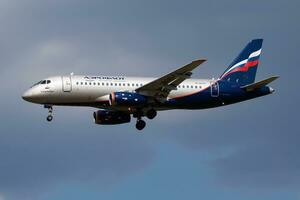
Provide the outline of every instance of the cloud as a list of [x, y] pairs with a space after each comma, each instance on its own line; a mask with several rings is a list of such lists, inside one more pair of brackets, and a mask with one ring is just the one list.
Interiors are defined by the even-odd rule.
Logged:
[[[12, 194], [26, 194], [28, 199], [63, 182], [93, 182], [111, 185], [150, 166], [157, 154], [156, 145], [165, 141], [177, 144], [182, 148], [201, 153], [206, 152], [211, 156], [206, 163], [217, 183], [223, 186], [238, 188], [264, 189], [281, 188], [296, 191], [299, 184], [299, 159], [295, 153], [299, 151], [298, 120], [299, 95], [297, 91], [299, 69], [296, 67], [299, 62], [298, 54], [299, 38], [298, 12], [299, 2], [290, 2], [283, 6], [281, 2], [265, 3], [256, 0], [250, 4], [232, 0], [224, 2], [187, 2], [175, 1], [171, 4], [167, 1], [92, 1], [85, 2], [77, 0], [43, 1], [30, 0], [25, 2], [11, 0], [0, 2], [0, 63], [1, 92], [0, 117], [1, 121], [0, 146], [0, 190], [6, 198]], [[208, 57], [209, 61], [195, 72], [195, 77], [213, 77], [221, 73], [246, 42], [255, 37], [266, 37], [262, 59], [258, 74], [259, 79], [272, 73], [281, 75], [280, 79], [271, 85], [276, 89], [276, 94], [236, 105], [211, 110], [162, 112], [148, 127], [145, 133], [153, 136], [148, 142], [150, 136], [139, 137], [133, 130], [133, 124], [100, 128], [92, 125], [91, 109], [55, 108], [55, 125], [49, 125], [44, 122], [45, 112], [38, 106], [25, 103], [19, 97], [32, 83], [48, 76], [71, 73], [142, 75], [158, 76], [168, 72], [198, 57]]]
[[[148, 166], [152, 161], [154, 157], [154, 152], [146, 142], [138, 142], [135, 137], [127, 136], [125, 137], [117, 133], [92, 133], [99, 130], [97, 128], [89, 129], [88, 127], [82, 128], [78, 127], [76, 132], [71, 128], [65, 128], [61, 127], [51, 128], [53, 132], [47, 130], [41, 126], [39, 129], [37, 126], [34, 132], [22, 125], [18, 130], [10, 126], [10, 132], [7, 126], [4, 131], [9, 131], [12, 135], [1, 135], [0, 148], [0, 156], [1, 160], [0, 165], [0, 191], [17, 195], [14, 196], [31, 195], [41, 193], [47, 188], [54, 186], [58, 183], [74, 181], [77, 182], [96, 182], [101, 185], [110, 185], [131, 174], [134, 174]], [[20, 130], [24, 128], [27, 132], [22, 135]]]
[[239, 149], [230, 155], [223, 158], [215, 159], [217, 160], [211, 162], [211, 166], [216, 170], [216, 181], [227, 187], [236, 188], [255, 188], [255, 190], [262, 191], [269, 190], [273, 191], [277, 189], [286, 190], [293, 190], [297, 189], [300, 182], [300, 169], [299, 171], [300, 163], [297, 153], [299, 144], [292, 142], [288, 144], [280, 143], [274, 144], [271, 142], [265, 144]]

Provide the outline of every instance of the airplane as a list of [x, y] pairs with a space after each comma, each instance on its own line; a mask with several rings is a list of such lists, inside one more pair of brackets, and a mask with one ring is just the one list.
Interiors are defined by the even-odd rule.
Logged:
[[93, 107], [99, 109], [93, 113], [94, 123], [102, 125], [113, 125], [127, 123], [131, 122], [131, 118], [136, 118], [136, 128], [139, 130], [145, 129], [146, 123], [142, 118], [154, 119], [159, 111], [175, 109], [204, 109], [218, 107], [232, 104], [274, 93], [274, 89], [266, 85], [280, 77], [275, 76], [256, 82], [255, 78], [262, 47], [263, 39], [255, 39], [249, 42], [218, 79], [190, 79], [193, 70], [206, 61], [206, 59], [202, 59], [196, 60], [178, 69], [159, 78], [134, 77], [116, 76], [87, 76], [89, 75], [77, 76], [72, 73], [67, 76], [57, 76], [44, 79], [35, 84], [23, 94], [22, 98], [27, 101], [38, 104], [42, 104], [48, 111], [47, 121], [52, 121], [53, 117], [53, 106], [74, 106]]

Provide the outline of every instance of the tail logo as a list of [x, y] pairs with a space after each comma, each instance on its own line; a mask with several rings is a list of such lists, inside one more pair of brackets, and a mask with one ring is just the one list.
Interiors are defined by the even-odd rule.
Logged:
[[250, 67], [254, 67], [258, 65], [259, 63], [259, 57], [261, 53], [261, 49], [258, 50], [250, 54], [248, 58], [239, 62], [235, 64], [224, 73], [221, 78], [222, 79], [231, 74], [235, 72], [246, 72], [248, 71]]

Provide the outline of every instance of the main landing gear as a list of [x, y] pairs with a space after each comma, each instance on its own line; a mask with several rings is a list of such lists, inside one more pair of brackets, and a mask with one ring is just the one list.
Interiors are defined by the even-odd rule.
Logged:
[[153, 109], [151, 109], [147, 111], [146, 115], [148, 119], [154, 119], [156, 117], [157, 113], [157, 111]]
[[44, 108], [48, 109], [48, 114], [47, 118], [46, 118], [48, 122], [51, 122], [53, 119], [53, 114], [52, 116], [53, 112], [53, 107], [51, 106], [45, 105]]
[[143, 130], [145, 128], [146, 124], [146, 123], [143, 119], [142, 121], [142, 116], [143, 116], [147, 115], [145, 116], [149, 119], [154, 119], [156, 117], [157, 113], [157, 111], [153, 109], [151, 109], [147, 111], [145, 115], [141, 112], [139, 112], [135, 114], [134, 113], [134, 117], [136, 117], [137, 118], [136, 127], [138, 130]]
[[146, 124], [146, 122], [144, 120], [140, 119], [138, 119], [136, 123], [136, 128], [139, 130], [141, 130], [145, 128]]

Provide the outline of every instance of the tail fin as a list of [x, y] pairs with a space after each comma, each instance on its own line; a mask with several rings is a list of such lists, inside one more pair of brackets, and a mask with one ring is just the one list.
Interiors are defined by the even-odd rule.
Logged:
[[257, 69], [259, 62], [259, 58], [261, 51], [263, 39], [255, 39], [250, 42], [247, 45], [241, 52], [238, 56], [229, 66], [219, 79], [234, 82], [241, 86], [250, 85], [248, 84], [254, 83]]

